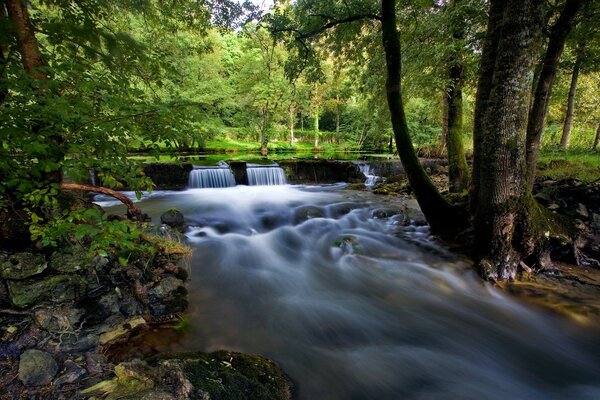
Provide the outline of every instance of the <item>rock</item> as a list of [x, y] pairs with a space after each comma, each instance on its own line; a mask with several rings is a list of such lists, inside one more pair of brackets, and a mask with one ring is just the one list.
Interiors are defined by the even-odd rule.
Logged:
[[146, 326], [146, 322], [144, 318], [139, 316], [128, 319], [127, 321], [126, 321], [110, 328], [100, 334], [99, 339], [99, 343], [102, 345], [113, 344], [127, 339], [134, 331]]
[[153, 316], [161, 316], [184, 311], [187, 307], [187, 291], [182, 280], [178, 279], [173, 276], [167, 276], [160, 281], [157, 285], [147, 291], [150, 309]]
[[598, 214], [594, 213], [593, 215], [592, 213], [592, 222], [596, 229], [599, 230], [600, 230], [600, 214]]
[[298, 224], [312, 218], [322, 218], [326, 215], [322, 208], [316, 206], [312, 206], [308, 205], [308, 206], [299, 207], [295, 210], [293, 218], [293, 223]]
[[55, 333], [58, 332], [62, 332], [75, 331], [78, 327], [78, 325], [81, 321], [84, 314], [82, 310], [68, 306], [49, 309], [50, 308], [42, 308], [35, 310], [33, 318], [35, 323], [41, 328], [47, 331]]
[[359, 205], [355, 203], [351, 203], [347, 202], [348, 203], [340, 203], [332, 205], [330, 211], [331, 209], [331, 216], [334, 218], [339, 218], [352, 212], [354, 209], [359, 208]]
[[88, 255], [87, 250], [79, 246], [72, 246], [72, 247], [58, 251], [52, 254], [50, 261], [50, 268], [55, 271], [63, 273], [75, 273], [94, 264], [92, 263]]
[[372, 214], [373, 218], [380, 219], [386, 219], [396, 215], [401, 214], [401, 210], [400, 210], [396, 208], [380, 208], [382, 209], [377, 209], [372, 212]]
[[179, 210], [175, 209], [171, 209], [163, 213], [160, 217], [161, 223], [165, 224], [175, 229], [182, 230], [185, 222], [183, 214]]
[[550, 210], [556, 210], [560, 208], [560, 206], [559, 205], [555, 203], [552, 203], [547, 206], [547, 208]]
[[44, 386], [50, 383], [58, 371], [58, 367], [56, 362], [50, 354], [36, 349], [32, 349], [24, 352], [20, 358], [18, 370], [18, 376], [25, 386]]
[[107, 363], [107, 359], [104, 355], [96, 353], [86, 353], [85, 357], [86, 369], [90, 375], [98, 375], [103, 373], [103, 365]]
[[76, 334], [62, 335], [57, 345], [60, 351], [67, 353], [80, 353], [92, 351], [97, 350], [99, 343], [98, 333], [92, 330], [84, 334]]
[[110, 292], [102, 296], [99, 301], [99, 304], [102, 309], [104, 314], [109, 315], [118, 313], [120, 309], [119, 298], [115, 292]]
[[21, 253], [7, 254], [0, 254], [0, 278], [12, 280], [22, 280], [38, 274], [44, 271], [48, 266], [44, 255], [26, 252]]
[[80, 381], [83, 377], [87, 375], [87, 371], [72, 360], [66, 360], [64, 363], [64, 372], [55, 380], [53, 384], [58, 387], [67, 384], [72, 384]]
[[587, 218], [589, 217], [589, 214], [586, 206], [580, 203], [579, 202], [576, 211], [577, 214], [582, 217]]
[[27, 307], [39, 302], [48, 301], [57, 303], [76, 300], [85, 294], [86, 286], [86, 282], [81, 276], [75, 275], [57, 275], [37, 280], [33, 279], [18, 281], [8, 281], [8, 285], [11, 302], [16, 306], [22, 308]]

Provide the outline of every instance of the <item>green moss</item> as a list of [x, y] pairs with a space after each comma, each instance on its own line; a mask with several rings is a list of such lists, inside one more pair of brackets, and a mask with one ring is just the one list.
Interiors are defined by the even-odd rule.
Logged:
[[546, 150], [540, 155], [537, 176], [545, 176], [555, 180], [569, 178], [575, 178], [587, 182], [592, 182], [596, 180], [600, 177], [600, 153], [592, 151], [572, 151]]

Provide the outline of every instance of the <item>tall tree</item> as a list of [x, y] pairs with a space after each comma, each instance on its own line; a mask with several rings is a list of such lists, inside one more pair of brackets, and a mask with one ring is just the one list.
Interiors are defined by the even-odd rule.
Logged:
[[551, 93], [559, 62], [567, 37], [577, 22], [576, 17], [583, 7], [590, 0], [566, 0], [563, 8], [557, 20], [552, 26], [535, 91], [533, 103], [529, 115], [527, 129], [527, 182], [529, 186], [532, 186], [535, 179], [536, 168], [539, 155], [541, 137], [543, 132]]
[[448, 85], [446, 89], [446, 99], [444, 105], [447, 109], [447, 124], [446, 141], [448, 156], [449, 175], [450, 191], [457, 192], [467, 189], [469, 181], [469, 172], [466, 159], [463, 142], [463, 97], [462, 93], [465, 79], [465, 73], [460, 54], [464, 44], [462, 40], [464, 36], [463, 17], [455, 11], [460, 0], [451, 0], [448, 6], [450, 11], [455, 13], [454, 18], [449, 18], [452, 41], [448, 57], [447, 66]]
[[566, 112], [565, 113], [565, 119], [560, 144], [561, 148], [566, 149], [568, 146], [573, 125], [573, 119], [575, 102], [575, 98], [581, 62], [582, 62], [583, 42], [578, 48], [578, 54], [573, 68], [568, 95]]

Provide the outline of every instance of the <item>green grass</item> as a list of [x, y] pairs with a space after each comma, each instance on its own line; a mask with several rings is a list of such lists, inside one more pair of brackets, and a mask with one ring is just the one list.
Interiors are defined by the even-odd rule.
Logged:
[[592, 182], [600, 179], [600, 151], [570, 150], [565, 151], [556, 149], [544, 149], [541, 154], [538, 165], [538, 176], [547, 176], [553, 179], [575, 178], [587, 182]]

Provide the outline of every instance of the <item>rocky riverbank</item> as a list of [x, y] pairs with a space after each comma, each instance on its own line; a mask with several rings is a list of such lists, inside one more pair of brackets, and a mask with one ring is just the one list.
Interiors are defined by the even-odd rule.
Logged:
[[191, 251], [176, 240], [179, 235], [164, 224], [161, 228], [148, 228], [142, 239], [154, 249], [146, 254], [138, 254], [125, 262], [109, 255], [89, 258], [85, 247], [76, 245], [60, 249], [49, 254], [34, 250], [12, 252], [5, 250], [0, 253], [0, 399], [81, 399], [85, 398], [130, 399], [286, 399], [291, 397], [290, 383], [275, 363], [261, 357], [225, 352], [164, 355], [149, 361], [131, 360], [115, 365], [107, 356], [111, 347], [129, 340], [132, 336], [154, 327], [176, 321], [187, 308], [187, 291], [185, 285], [188, 273], [180, 261]]

